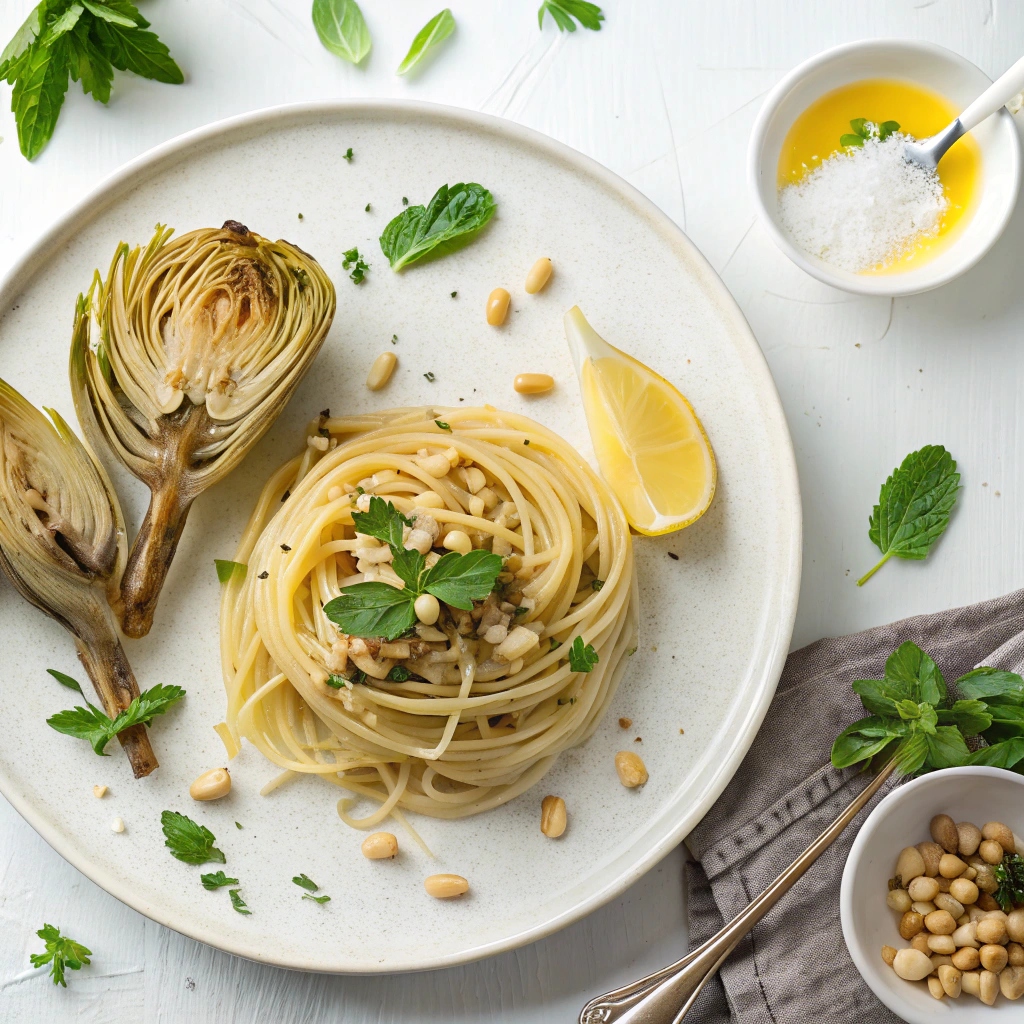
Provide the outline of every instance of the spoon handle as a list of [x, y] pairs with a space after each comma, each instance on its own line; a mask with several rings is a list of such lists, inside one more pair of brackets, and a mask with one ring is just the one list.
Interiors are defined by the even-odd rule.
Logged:
[[885, 782], [895, 767], [896, 761], [890, 761], [825, 830], [776, 880], [718, 933], [677, 962], [631, 984], [596, 997], [586, 1004], [579, 1016], [579, 1024], [679, 1024], [703, 987], [742, 939], [794, 884], [820, 855], [840, 834]]
[[1002, 107], [1024, 89], [1024, 56], [994, 82], [960, 114], [959, 119], [965, 132], [971, 131], [983, 120]]

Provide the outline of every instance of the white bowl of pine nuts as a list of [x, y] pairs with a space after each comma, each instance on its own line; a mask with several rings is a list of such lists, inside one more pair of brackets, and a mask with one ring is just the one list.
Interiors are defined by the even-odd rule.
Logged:
[[884, 1004], [910, 1024], [931, 1024], [944, 1017], [961, 1024], [1024, 1020], [1024, 909], [1004, 913], [993, 900], [1008, 891], [1006, 887], [991, 892], [997, 864], [1016, 864], [1010, 857], [1024, 853], [1024, 776], [1009, 771], [979, 766], [933, 772], [909, 782], [890, 793], [871, 813], [855, 840], [843, 873], [840, 900], [842, 930], [850, 955], [867, 984]]

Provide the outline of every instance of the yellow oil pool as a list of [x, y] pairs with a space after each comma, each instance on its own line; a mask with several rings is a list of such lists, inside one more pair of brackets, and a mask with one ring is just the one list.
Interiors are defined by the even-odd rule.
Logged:
[[[785, 138], [778, 166], [778, 184], [780, 188], [799, 180], [833, 154], [842, 150], [839, 137], [851, 131], [850, 121], [861, 117], [878, 124], [888, 121], [897, 121], [902, 132], [920, 139], [935, 134], [951, 122], [959, 112], [947, 99], [919, 85], [902, 80], [870, 79], [847, 84], [823, 96], [800, 115]], [[912, 249], [897, 260], [862, 272], [870, 274], [898, 272], [935, 255], [950, 243], [969, 220], [981, 171], [981, 151], [972, 137], [967, 135], [953, 146], [939, 164], [938, 173], [948, 204], [937, 233], [920, 238]]]

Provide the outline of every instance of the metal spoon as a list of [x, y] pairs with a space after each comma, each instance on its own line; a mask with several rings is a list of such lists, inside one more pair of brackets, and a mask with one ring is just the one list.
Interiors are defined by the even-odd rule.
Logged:
[[1024, 89], [1024, 56], [994, 82], [952, 122], [940, 132], [924, 140], [906, 143], [903, 155], [908, 162], [915, 163], [931, 171], [935, 170], [940, 160], [954, 143], [1003, 106]]
[[820, 855], [840, 834], [884, 783], [897, 765], [894, 759], [885, 766], [817, 839], [763, 892], [717, 934], [677, 962], [631, 984], [608, 992], [589, 1001], [580, 1013], [579, 1024], [678, 1024], [692, 1006], [703, 987], [742, 939], [794, 884]]

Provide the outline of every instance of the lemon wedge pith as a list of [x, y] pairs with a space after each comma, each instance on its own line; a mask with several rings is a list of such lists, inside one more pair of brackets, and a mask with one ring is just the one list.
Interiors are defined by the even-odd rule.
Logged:
[[716, 490], [717, 470], [714, 455], [706, 433], [688, 400], [670, 383], [642, 363], [609, 344], [596, 333], [577, 306], [565, 314], [565, 329], [580, 381], [584, 408], [600, 471], [621, 502], [630, 525], [640, 533], [653, 536], [679, 530], [691, 524], [707, 510]]

